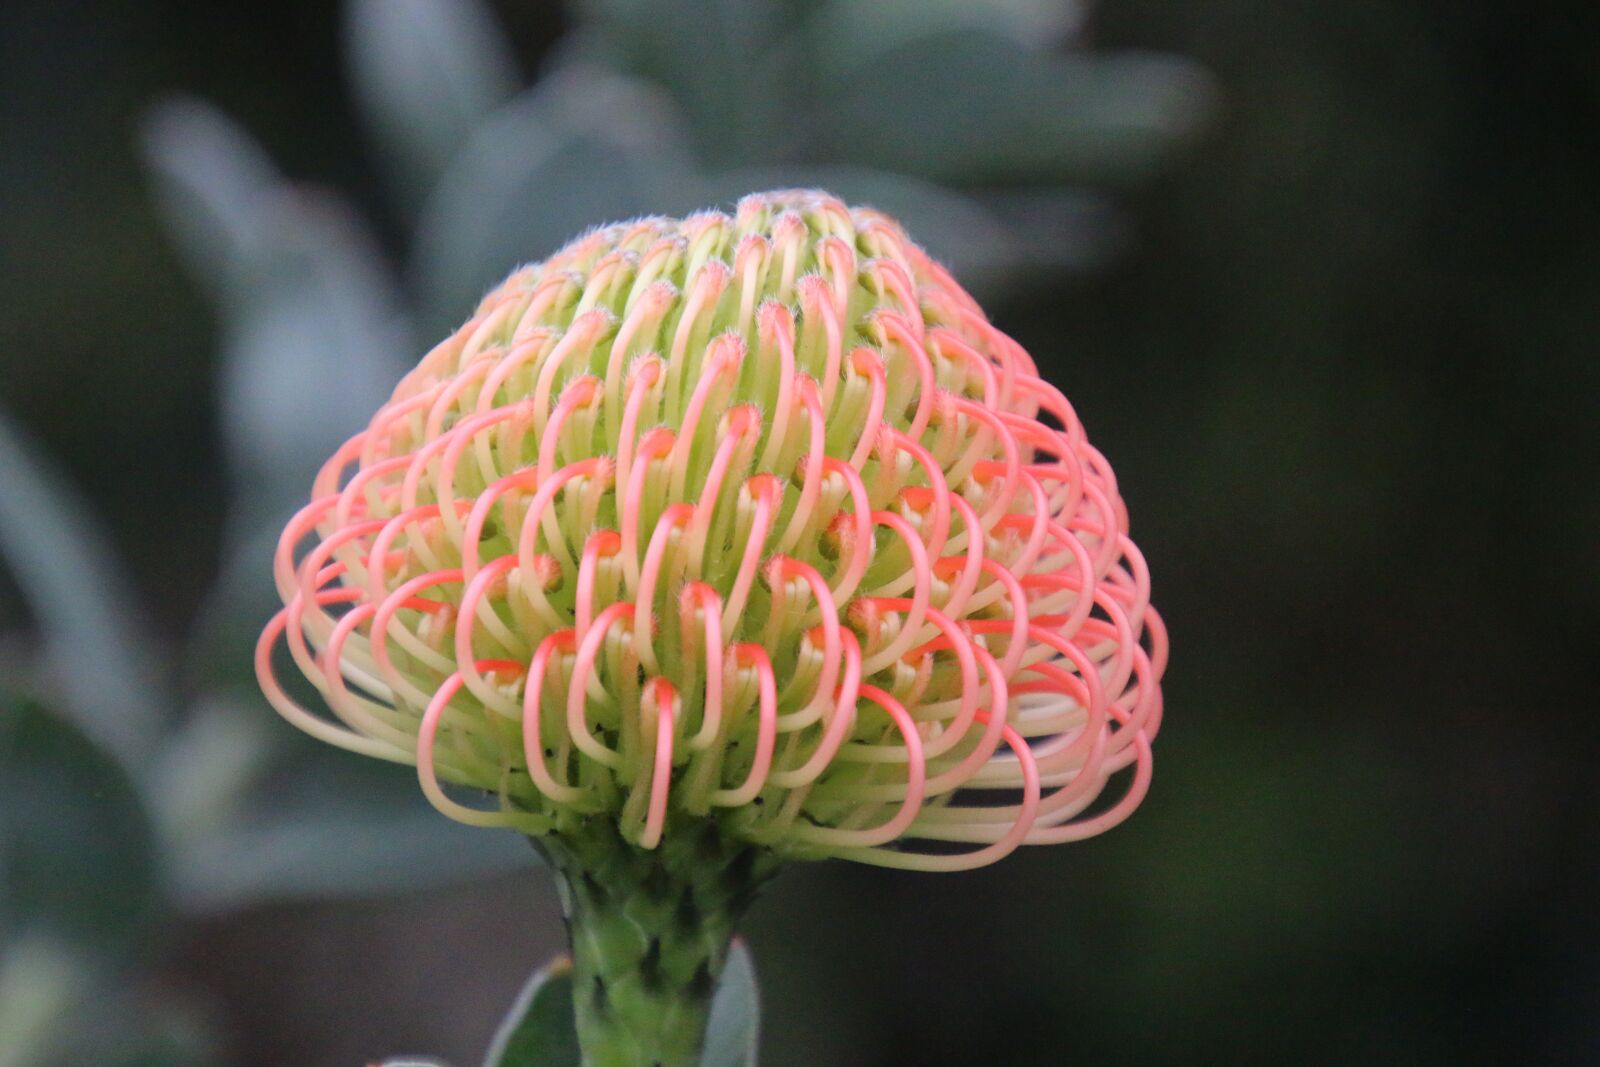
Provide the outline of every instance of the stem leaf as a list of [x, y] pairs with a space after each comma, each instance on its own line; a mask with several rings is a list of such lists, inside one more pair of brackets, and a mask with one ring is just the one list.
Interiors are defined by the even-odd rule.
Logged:
[[743, 939], [736, 939], [733, 944], [712, 1005], [705, 1046], [702, 1056], [702, 1067], [756, 1067], [759, 1039], [760, 998], [753, 961]]
[[[578, 1067], [581, 1056], [573, 1013], [572, 963], [563, 955], [534, 973], [525, 985], [496, 1033], [483, 1067]], [[712, 1004], [701, 1067], [756, 1067], [759, 1036], [760, 1000], [752, 958], [743, 940], [734, 941]]]
[[497, 1032], [484, 1062], [484, 1067], [575, 1067], [581, 1060], [572, 1005], [572, 963], [566, 956], [560, 956], [533, 974], [524, 986]]

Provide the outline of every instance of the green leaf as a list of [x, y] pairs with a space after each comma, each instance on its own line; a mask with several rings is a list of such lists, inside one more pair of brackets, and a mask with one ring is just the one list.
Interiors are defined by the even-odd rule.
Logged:
[[77, 724], [127, 767], [136, 769], [154, 744], [165, 714], [166, 698], [152, 665], [156, 657], [140, 638], [145, 626], [135, 593], [128, 587], [95, 516], [66, 479], [0, 413], [0, 555], [29, 604], [42, 637], [56, 687]]
[[444, 177], [419, 221], [414, 269], [432, 325], [442, 329], [462, 321], [473, 310], [484, 291], [521, 264], [546, 257], [579, 233], [598, 224], [660, 210], [692, 183], [671, 106], [649, 87], [586, 67], [573, 67], [554, 74], [495, 114], [475, 134]]
[[1002, 33], [970, 28], [918, 37], [863, 55], [821, 81], [818, 107], [820, 148], [827, 158], [898, 170], [942, 182], [1129, 181], [1146, 175], [1197, 128], [1212, 106], [1212, 83], [1196, 65], [1172, 57], [1139, 53], [1054, 55], [1032, 50]]
[[139, 796], [125, 770], [70, 721], [36, 705], [0, 696], [0, 893], [0, 927], [17, 936], [42, 937], [114, 961], [132, 949], [159, 912], [156, 858], [152, 832]]
[[345, 38], [352, 88], [358, 105], [381, 151], [397, 173], [398, 193], [407, 208], [418, 206], [478, 123], [516, 92], [519, 81], [512, 52], [491, 11], [478, 0], [350, 0], [346, 7]]
[[571, 960], [563, 955], [534, 973], [522, 989], [494, 1037], [484, 1062], [484, 1067], [578, 1067], [580, 1054], [573, 1012], [572, 968]]
[[752, 957], [742, 939], [735, 939], [713, 1000], [701, 1067], [756, 1067], [759, 1041], [760, 997]]

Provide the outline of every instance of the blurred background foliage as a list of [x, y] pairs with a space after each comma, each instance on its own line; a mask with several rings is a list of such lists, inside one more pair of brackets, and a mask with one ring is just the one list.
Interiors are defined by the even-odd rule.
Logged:
[[528, 971], [561, 943], [552, 893], [511, 836], [457, 828], [426, 808], [409, 773], [321, 749], [276, 720], [249, 680], [250, 644], [270, 608], [270, 532], [305, 495], [312, 470], [491, 282], [591, 223], [645, 211], [679, 212], [770, 185], [815, 182], [899, 214], [1063, 387], [1118, 470], [1176, 647], [1154, 793], [1131, 823], [1107, 837], [947, 879], [826, 865], [793, 871], [757, 908], [748, 927], [763, 983], [765, 1064], [1113, 1062], [1591, 1062], [1600, 1056], [1600, 794], [1593, 774], [1600, 302], [1600, 35], [1595, 18], [1508, 4], [1123, 3], [611, 0], [577, 4], [403, 0], [237, 6], [182, 0], [16, 0], [0, 12], [0, 803], [0, 1064], [344, 1064], [415, 1049], [474, 1063]]

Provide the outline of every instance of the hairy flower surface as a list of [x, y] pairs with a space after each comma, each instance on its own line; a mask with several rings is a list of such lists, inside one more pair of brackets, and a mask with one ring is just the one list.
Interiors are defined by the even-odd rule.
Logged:
[[[541, 264], [516, 271], [398, 385], [391, 401], [327, 463], [278, 546], [275, 578], [285, 606], [263, 633], [256, 661], [264, 690], [281, 713], [309, 733], [354, 751], [415, 764], [427, 796], [454, 819], [542, 834], [600, 816], [646, 850], [687, 819], [716, 819], [725, 835], [793, 857], [838, 856], [892, 866], [952, 870], [989, 863], [1020, 845], [1083, 839], [1120, 822], [1147, 790], [1167, 643], [1113, 475], [1060, 392], [1037, 376], [1034, 362], [889, 218], [810, 190], [747, 196], [735, 213], [644, 219], [594, 230]], [[272, 652], [282, 639], [336, 718], [312, 715], [273, 676]], [[440, 783], [488, 790], [491, 804], [465, 805]]]

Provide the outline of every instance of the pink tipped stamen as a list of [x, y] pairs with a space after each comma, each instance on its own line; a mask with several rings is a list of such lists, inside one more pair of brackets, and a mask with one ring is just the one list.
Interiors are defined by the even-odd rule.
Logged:
[[740, 807], [753, 801], [762, 791], [770, 775], [777, 734], [777, 697], [775, 676], [770, 658], [762, 646], [752, 643], [743, 643], [733, 647], [733, 655], [736, 662], [752, 665], [757, 674], [758, 692], [758, 710], [756, 747], [750, 771], [743, 783], [736, 788], [714, 791], [710, 798], [711, 804], [726, 807]]
[[571, 654], [575, 647], [572, 631], [558, 631], [547, 636], [539, 645], [528, 668], [524, 689], [522, 726], [525, 762], [531, 777], [539, 791], [557, 804], [582, 809], [591, 798], [585, 790], [565, 782], [556, 782], [546, 761], [559, 755], [553, 750], [546, 751], [541, 749], [545, 732], [541, 706], [545, 691], [545, 679], [550, 659], [557, 654]]
[[915, 818], [923, 803], [926, 771], [920, 734], [914, 721], [902, 705], [889, 694], [873, 686], [861, 685], [860, 695], [886, 712], [901, 735], [906, 755], [907, 777], [904, 800], [892, 818], [872, 830], [847, 830], [811, 825], [800, 825], [792, 831], [797, 840], [835, 847], [860, 848], [881, 845], [902, 835]]
[[625, 756], [597, 741], [587, 722], [588, 699], [587, 682], [593, 675], [594, 664], [602, 643], [613, 625], [625, 620], [633, 621], [635, 613], [634, 604], [618, 601], [603, 610], [577, 646], [572, 672], [575, 679], [583, 679], [585, 684], [574, 684], [569, 689], [567, 706], [568, 730], [575, 745], [592, 759], [614, 769], [622, 768]]
[[[722, 727], [723, 685], [723, 654], [721, 604], [715, 590], [704, 582], [693, 582], [685, 587], [681, 596], [682, 608], [681, 630], [687, 662], [696, 663], [703, 657], [705, 662], [703, 711], [700, 728], [687, 744], [687, 749], [692, 752], [704, 751], [718, 736]], [[696, 628], [703, 628], [703, 640], [697, 650], [692, 641]]]
[[651, 771], [649, 800], [645, 824], [639, 839], [640, 846], [647, 849], [653, 848], [659, 843], [665, 823], [673, 755], [673, 737], [678, 699], [672, 683], [663, 678], [656, 678], [645, 690], [642, 712], [646, 719], [653, 718], [656, 725], [653, 764]]
[[[419, 780], [424, 793], [435, 807], [460, 822], [481, 827], [523, 827], [542, 828], [546, 820], [521, 812], [505, 809], [490, 811], [465, 806], [451, 799], [442, 788], [435, 763], [435, 751], [440, 723], [449, 704], [463, 685], [461, 674], [451, 674], [440, 686], [421, 718], [417, 735], [416, 758]], [[521, 664], [505, 661], [484, 660], [474, 665], [479, 671], [506, 670], [520, 673], [524, 669]]]

